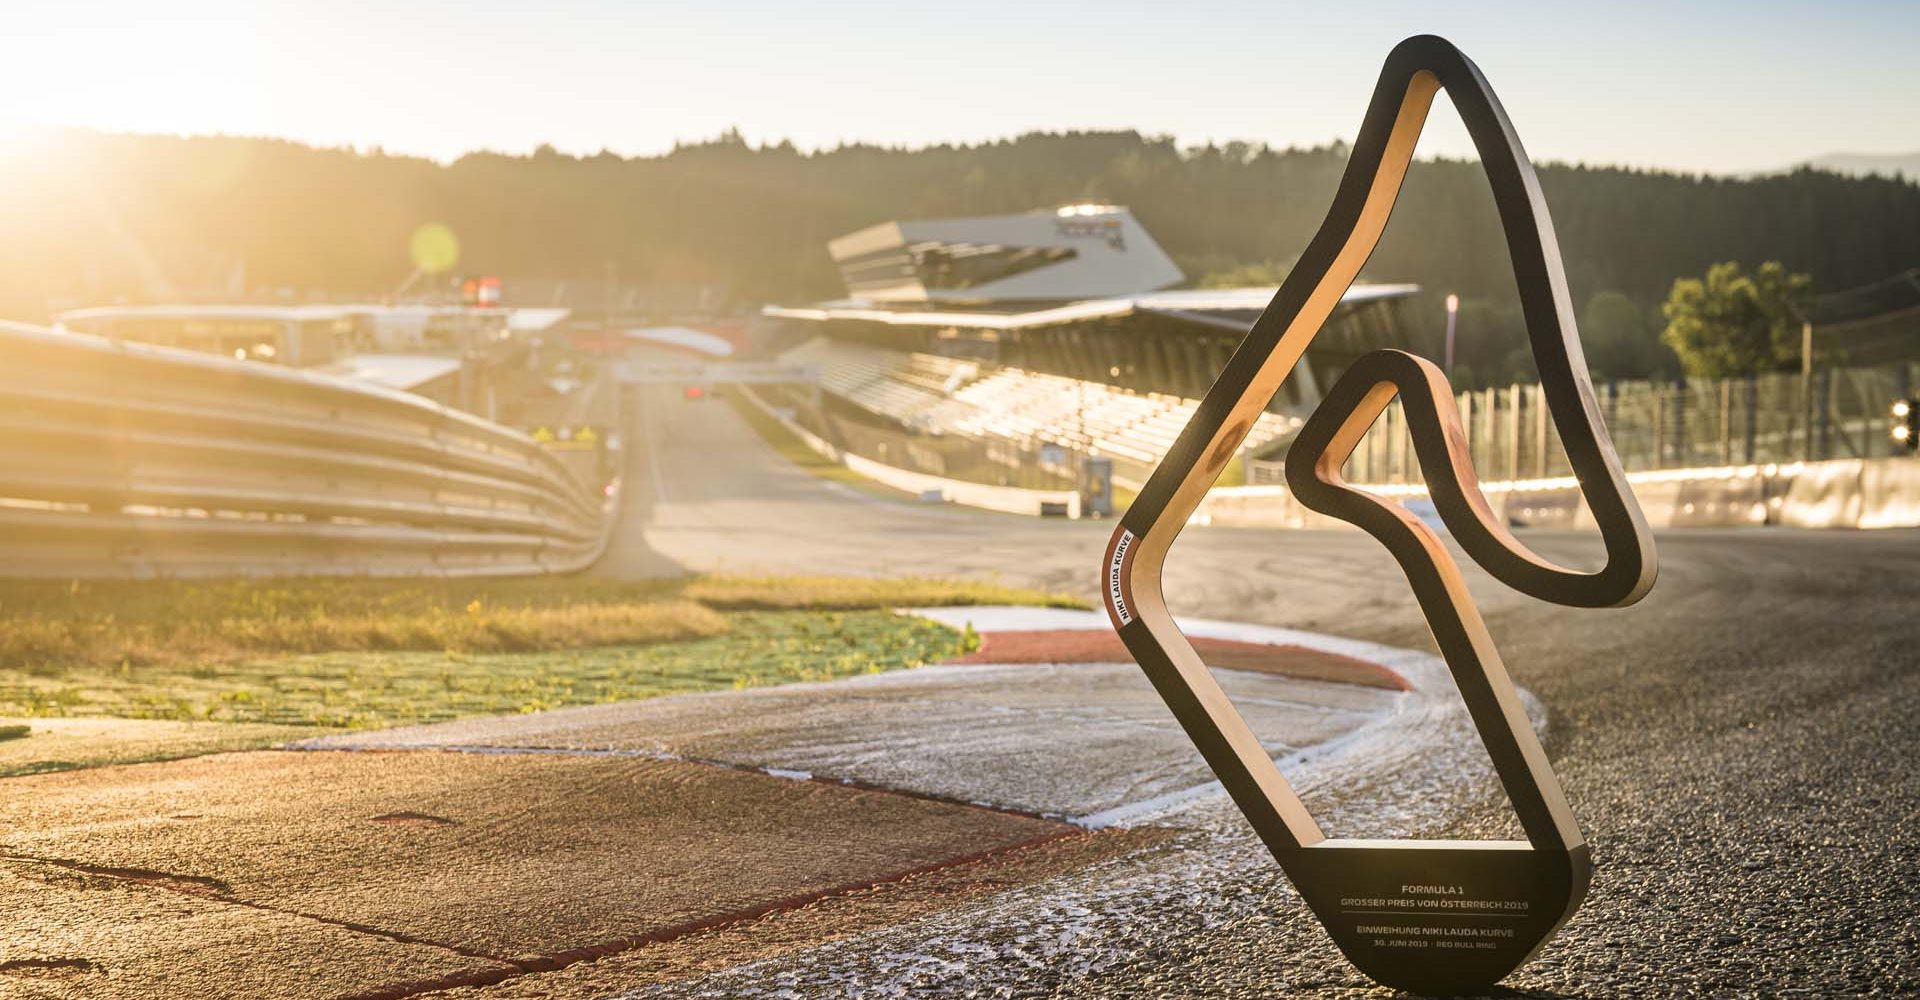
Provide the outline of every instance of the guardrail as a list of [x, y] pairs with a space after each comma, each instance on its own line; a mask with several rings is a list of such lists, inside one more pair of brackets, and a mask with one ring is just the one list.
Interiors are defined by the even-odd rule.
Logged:
[[405, 393], [287, 368], [9, 323], [0, 324], [0, 575], [78, 577], [255, 574], [400, 575], [518, 575], [573, 571], [592, 565], [607, 545], [616, 490], [582, 482], [557, 458], [520, 433]]

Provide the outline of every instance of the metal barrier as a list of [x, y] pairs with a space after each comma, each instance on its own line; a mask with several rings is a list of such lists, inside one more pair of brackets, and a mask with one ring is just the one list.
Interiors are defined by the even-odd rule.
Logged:
[[0, 575], [73, 577], [254, 574], [401, 575], [521, 575], [581, 570], [596, 561], [610, 537], [614, 490], [585, 483], [525, 435], [409, 394], [282, 367], [0, 322]]

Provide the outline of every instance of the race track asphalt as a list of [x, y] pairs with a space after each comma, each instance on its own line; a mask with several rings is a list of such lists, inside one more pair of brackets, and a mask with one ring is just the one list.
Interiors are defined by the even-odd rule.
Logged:
[[[1613, 612], [1550, 607], [1511, 594], [1474, 569], [1467, 575], [1515, 679], [1548, 709], [1548, 749], [1593, 847], [1597, 870], [1587, 904], [1537, 960], [1509, 981], [1522, 995], [1542, 997], [1920, 996], [1920, 531], [1850, 533], [1758, 529], [1675, 531], [1660, 534], [1661, 581], [1641, 606]], [[1046, 521], [876, 499], [786, 465], [720, 402], [647, 395], [633, 437], [637, 462], [619, 549], [604, 571], [626, 576], [694, 570], [936, 575], [992, 578], [1093, 596], [1108, 524]], [[1008, 960], [882, 965], [856, 948], [791, 956], [665, 991], [671, 995], [920, 995], [949, 990], [983, 996], [1380, 996], [1351, 970], [1302, 910], [1276, 869], [1249, 864], [1223, 875], [1214, 897], [1246, 901], [1210, 915], [1146, 908], [1126, 914], [1125, 948], [1089, 961], [1027, 963]], [[1375, 544], [1355, 533], [1192, 528], [1174, 548], [1166, 586], [1176, 612], [1320, 631], [1397, 646], [1431, 648], [1400, 575]], [[1497, 794], [1486, 791], [1421, 836], [1481, 836], [1511, 829]], [[1529, 532], [1522, 540], [1543, 553], [1575, 564], [1598, 553], [1591, 537]], [[979, 934], [1047, 934], [1046, 917], [1025, 917]]]

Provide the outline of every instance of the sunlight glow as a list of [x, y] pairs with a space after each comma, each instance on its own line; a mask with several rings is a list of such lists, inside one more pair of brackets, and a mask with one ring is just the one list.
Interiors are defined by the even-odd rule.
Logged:
[[57, 157], [67, 142], [67, 132], [59, 129], [21, 123], [0, 121], [0, 176], [10, 175], [17, 168]]
[[[1386, 0], [1360, 15], [1334, 4], [1284, 15], [1214, 0], [1183, 6], [1022, 5], [978, 0], [957, 23], [947, 9], [908, 5], [885, 17], [824, 17], [788, 32], [742, 37], [738, 27], [772, 14], [763, 0], [670, 6], [569, 0], [527, 9], [436, 0], [247, 3], [242, 0], [80, 0], [7, 6], [7, 56], [0, 65], [0, 122], [153, 133], [276, 136], [321, 145], [385, 149], [448, 161], [476, 148], [526, 154], [544, 142], [568, 153], [656, 154], [736, 128], [754, 144], [790, 139], [804, 151], [851, 141], [912, 145], [1000, 138], [1034, 130], [1131, 127], [1189, 144], [1240, 139], [1288, 147], [1351, 137], [1352, 108], [1365, 105], [1382, 52], [1433, 15], [1411, 0]], [[1883, 0], [1840, 0], [1820, 19], [1749, 5], [1664, 5], [1625, 16], [1611, 6], [1549, 1], [1521, 20], [1495, 8], [1450, 12], [1446, 28], [1517, 101], [1536, 158], [1732, 171], [1779, 167], [1834, 151], [1903, 152], [1907, 135], [1885, 123], [1911, 120], [1906, 97], [1920, 81], [1907, 32], [1869, 27], [1910, 23], [1909, 11]], [[1723, 91], [1773, 94], [1768, 130], [1716, 113], [1715, 93], [1692, 86], [1697, 65], [1711, 65]], [[1471, 155], [1464, 131], [1440, 122], [1427, 154]], [[1055, 67], [1028, 73], [980, 73], [984, 66]], [[862, 53], [858, 58], [821, 58], [826, 51]], [[1544, 39], [1530, 20], [1556, 24]]]
[[410, 239], [409, 250], [413, 265], [425, 274], [441, 274], [450, 271], [458, 262], [460, 255], [460, 243], [454, 231], [444, 223], [428, 222], [415, 229]]

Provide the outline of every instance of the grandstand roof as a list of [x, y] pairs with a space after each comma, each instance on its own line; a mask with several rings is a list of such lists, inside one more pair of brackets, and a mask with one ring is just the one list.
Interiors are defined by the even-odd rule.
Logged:
[[353, 314], [347, 307], [329, 305], [175, 304], [91, 307], [67, 311], [56, 317], [57, 324], [105, 318], [179, 319], [209, 318], [290, 321], [341, 319]]
[[462, 363], [459, 358], [430, 355], [398, 354], [362, 354], [345, 358], [318, 369], [323, 373], [377, 384], [400, 390], [411, 390], [460, 370]]
[[[1279, 290], [1274, 286], [1241, 288], [1161, 291], [1086, 300], [1017, 312], [985, 310], [937, 310], [901, 308], [864, 300], [846, 299], [805, 307], [768, 306], [762, 310], [766, 316], [816, 321], [852, 320], [913, 327], [955, 327], [991, 330], [1011, 330], [1147, 313], [1245, 330]], [[1342, 298], [1343, 305], [1404, 297], [1420, 291], [1416, 284], [1353, 285]]]
[[1181, 271], [1125, 207], [1109, 205], [1071, 205], [1020, 214], [885, 222], [829, 241], [828, 248], [851, 296], [870, 301], [959, 303], [1080, 300], [1166, 288], [1181, 281]]
[[355, 316], [429, 317], [435, 315], [506, 314], [510, 328], [516, 332], [541, 332], [570, 316], [571, 310], [564, 308], [536, 308], [496, 309], [435, 305], [314, 304], [180, 303], [176, 304], [128, 305], [80, 308], [63, 312], [56, 317], [57, 323], [107, 318], [164, 319], [242, 319], [280, 321], [298, 321], [340, 319]]
[[680, 326], [664, 326], [627, 330], [624, 335], [629, 339], [682, 350], [710, 357], [729, 357], [735, 352], [733, 343], [722, 337], [708, 332]]
[[556, 307], [552, 308], [515, 308], [510, 310], [508, 321], [510, 330], [517, 332], [543, 332], [566, 320], [572, 313], [571, 308]]

